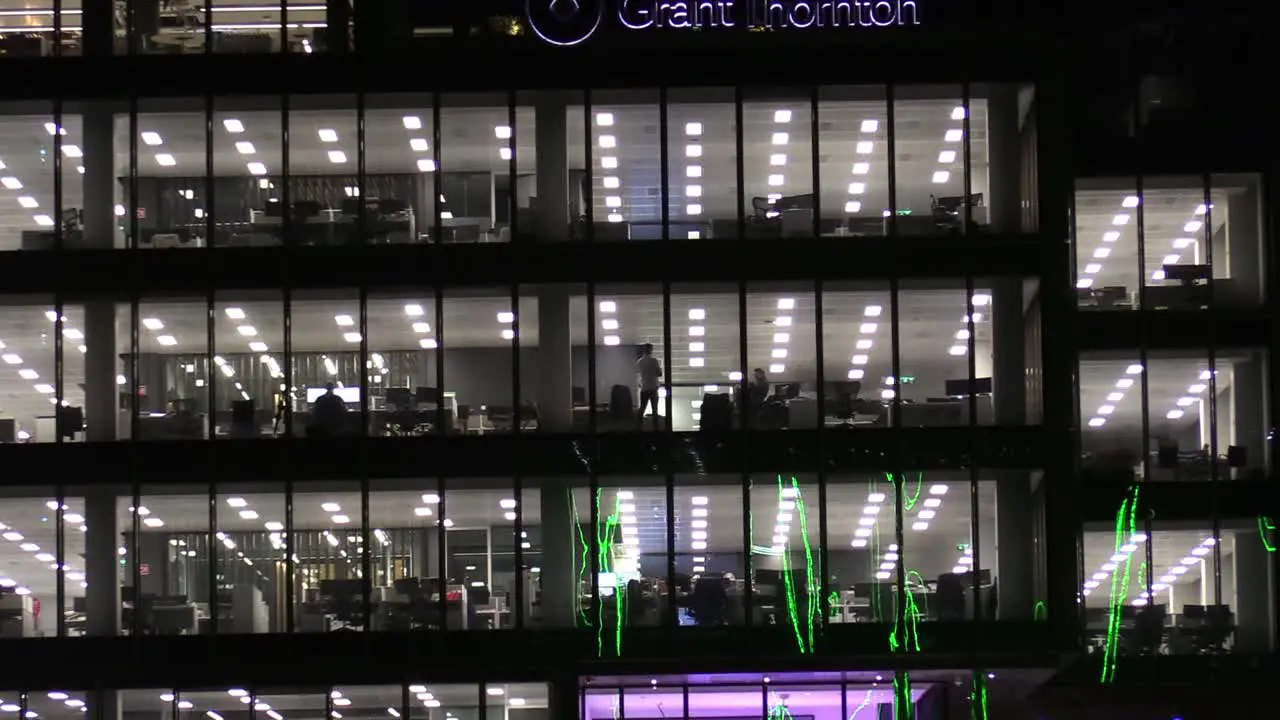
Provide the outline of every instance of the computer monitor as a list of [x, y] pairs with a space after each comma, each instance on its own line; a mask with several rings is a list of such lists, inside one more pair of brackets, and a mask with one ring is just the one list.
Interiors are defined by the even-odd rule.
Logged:
[[[333, 392], [345, 402], [343, 403], [356, 404], [360, 403], [360, 387], [335, 387]], [[327, 388], [323, 387], [308, 387], [306, 391], [306, 400], [308, 404], [314, 404], [316, 400], [327, 392]]]

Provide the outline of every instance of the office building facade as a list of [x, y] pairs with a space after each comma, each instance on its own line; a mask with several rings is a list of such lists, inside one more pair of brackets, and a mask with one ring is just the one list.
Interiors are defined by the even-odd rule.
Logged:
[[[1272, 413], [1280, 407], [1274, 368], [1274, 110], [1263, 101], [1275, 68], [1248, 19], [1189, 24], [1161, 12], [1100, 25], [987, 3], [515, 3], [464, 9], [393, 2], [53, 2], [0, 4], [0, 63], [25, 80], [0, 99], [1, 419], [3, 644], [25, 659], [0, 687], [0, 714], [226, 720], [747, 717], [1002, 717], [1034, 705], [1051, 718], [1078, 710], [1064, 693], [1127, 711], [1213, 717], [1160, 679], [1245, 684], [1243, 668], [1274, 667], [1277, 615]], [[1231, 48], [1219, 58], [1187, 61], [1191, 48]]]

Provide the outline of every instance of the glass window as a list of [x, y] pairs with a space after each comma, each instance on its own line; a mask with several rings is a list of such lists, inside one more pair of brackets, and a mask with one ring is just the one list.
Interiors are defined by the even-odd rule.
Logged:
[[823, 311], [822, 326], [826, 403], [824, 423], [829, 428], [887, 427], [891, 419], [890, 407], [893, 397], [894, 350], [892, 346], [892, 296], [888, 287], [880, 283], [843, 283], [825, 283], [822, 292]]
[[370, 436], [406, 436], [426, 434], [434, 430], [438, 419], [435, 414], [419, 408], [418, 388], [435, 387], [439, 348], [436, 332], [437, 308], [432, 292], [410, 291], [390, 291], [368, 298], [369, 349], [367, 373], [370, 392]]
[[[79, 117], [64, 118], [63, 122], [74, 127], [59, 127], [47, 103], [5, 103], [2, 121], [8, 139], [0, 145], [0, 158], [5, 163], [0, 172], [0, 182], [6, 194], [13, 196], [13, 203], [6, 202], [3, 210], [5, 221], [0, 237], [0, 248], [7, 250], [48, 250], [56, 246], [54, 174], [52, 159], [56, 137], [61, 132], [64, 156], [73, 142], [79, 142]], [[75, 174], [76, 160], [67, 158], [62, 165], [71, 165], [71, 172]], [[7, 35], [6, 40], [12, 41], [15, 37]], [[16, 18], [0, 18], [10, 22]]]
[[[436, 169], [441, 160], [441, 149], [437, 146], [431, 97], [427, 95], [368, 95], [365, 112], [365, 140], [366, 226], [379, 231], [377, 242], [425, 242], [437, 233], [437, 211], [445, 210], [438, 200]], [[343, 222], [354, 223], [359, 219], [350, 210], [359, 208], [360, 187], [342, 187], [341, 207], [347, 207]], [[387, 222], [380, 221], [383, 200], [387, 201]], [[345, 149], [348, 160], [355, 157], [353, 150]], [[349, 132], [354, 139], [355, 132], [353, 127]]]
[[317, 246], [353, 245], [363, 243], [411, 242], [414, 234], [414, 218], [407, 201], [412, 194], [412, 179], [416, 176], [382, 175], [375, 169], [365, 168], [366, 175], [361, 179], [361, 153], [355, 97], [346, 95], [295, 95], [289, 97], [288, 179], [286, 188], [268, 198], [267, 210], [277, 218], [288, 241], [298, 245]]
[[[1245, 472], [1241, 461], [1248, 462], [1248, 450], [1232, 449], [1235, 433], [1232, 421], [1238, 395], [1232, 388], [1234, 376], [1232, 364], [1203, 356], [1157, 352], [1148, 357], [1146, 382], [1149, 440], [1147, 451], [1151, 460], [1150, 479], [1193, 481], [1228, 479], [1238, 466]], [[1252, 402], [1242, 401], [1239, 407], [1256, 422], [1256, 412], [1250, 413]], [[1250, 378], [1242, 377], [1248, 388]], [[1255, 464], [1263, 458], [1254, 458]]]
[[1261, 205], [1260, 182], [1257, 176], [1217, 174], [1210, 176], [1209, 208], [1205, 214], [1202, 239], [1208, 237], [1213, 250], [1214, 303], [1221, 305], [1256, 305], [1262, 297], [1263, 270], [1264, 264], [1261, 260]]
[[[816, 479], [779, 474], [775, 476], [759, 475], [753, 477], [751, 490], [752, 534], [750, 543], [753, 603], [751, 623], [755, 625], [779, 625], [787, 627], [800, 652], [811, 652], [822, 623], [821, 604], [824, 572], [821, 560], [821, 507]], [[729, 531], [730, 537], [741, 534], [739, 523], [738, 532]]]
[[[296, 587], [301, 582], [304, 553], [295, 539], [294, 553], [297, 557], [290, 562], [286, 530], [288, 521], [284, 487], [274, 483], [264, 487], [255, 487], [253, 492], [241, 492], [231, 486], [223, 486], [215, 498], [214, 577], [216, 597], [210, 601], [210, 615], [217, 613], [217, 633], [248, 633], [288, 632], [290, 619], [289, 598], [292, 570], [293, 598], [304, 597]], [[307, 614], [294, 612], [293, 619], [295, 628], [301, 630], [307, 622]], [[294, 512], [297, 516], [313, 512], [299, 496]], [[294, 523], [296, 539], [299, 523], [295, 516]]]
[[[208, 162], [204, 101], [198, 97], [170, 101], [148, 100], [140, 103], [136, 124], [137, 139], [130, 139], [131, 123], [126, 115], [117, 117], [115, 147], [118, 180], [114, 182], [120, 197], [116, 211], [117, 220], [126, 238], [133, 238], [128, 246], [145, 249], [206, 247], [210, 233]], [[137, 152], [137, 178], [129, 177], [130, 153]], [[200, 107], [198, 112], [180, 111]]]
[[820, 87], [818, 104], [820, 173], [820, 233], [825, 236], [878, 236], [885, 235], [884, 210], [890, 207], [888, 180], [889, 125], [884, 87]]
[[[212, 632], [213, 588], [225, 568], [216, 561], [217, 550], [210, 548], [208, 500], [207, 490], [195, 485], [142, 486], [135, 513], [133, 497], [125, 496], [117, 499], [119, 530], [124, 539], [121, 563], [123, 619], [121, 628], [125, 634], [179, 634], [194, 635]], [[234, 602], [219, 610], [220, 617], [230, 617], [235, 609]], [[227, 632], [226, 624], [218, 624], [218, 632]]]
[[[893, 404], [894, 411], [900, 414], [899, 424], [909, 427], [959, 426], [975, 424], [990, 424], [992, 413], [990, 380], [991, 376], [990, 290], [975, 289], [972, 297], [973, 317], [969, 319], [964, 287], [904, 280], [898, 295], [898, 312], [900, 347], [900, 376], [896, 388], [901, 394], [901, 401]], [[894, 400], [892, 381], [885, 381], [884, 398]]]
[[1118, 486], [1126, 486], [1141, 474], [1144, 456], [1143, 425], [1144, 409], [1142, 385], [1143, 366], [1135, 353], [1089, 353], [1081, 356], [1079, 368], [1079, 391], [1082, 461], [1085, 477], [1092, 481], [1113, 482]]
[[744, 409], [739, 403], [743, 386], [747, 384], [744, 379], [738, 292], [730, 285], [685, 285], [673, 286], [670, 302], [671, 339], [669, 376], [664, 378], [663, 387], [669, 393], [661, 403], [673, 430], [678, 432], [700, 430], [723, 432], [738, 426]]
[[[285, 159], [282, 155], [282, 123], [279, 99], [247, 98], [219, 98], [214, 107], [213, 151], [215, 180], [212, 188], [214, 198], [213, 217], [217, 232], [211, 246], [270, 246], [283, 244], [283, 180]], [[160, 172], [166, 168], [181, 169], [169, 164], [163, 153], [155, 153], [151, 159]]]
[[[963, 233], [967, 206], [972, 207], [974, 223], [986, 225], [984, 183], [971, 183], [966, 200], [966, 167], [985, 164], [985, 106], [983, 101], [971, 100], [969, 111], [964, 106], [964, 91], [961, 86], [895, 86], [893, 118], [896, 187], [894, 230], [900, 235], [919, 236]], [[970, 116], [970, 135], [965, 135], [965, 120], [967, 112]], [[985, 172], [977, 178], [985, 179]]]
[[796, 429], [814, 429], [819, 427], [818, 395], [823, 389], [818, 387], [815, 313], [813, 285], [805, 283], [749, 283], [747, 291], [747, 352], [746, 365], [750, 373], [747, 384], [748, 420], [751, 427], [761, 430]]
[[[341, 630], [369, 630], [376, 608], [366, 604], [364, 593], [364, 560], [366, 544], [379, 541], [361, 526], [365, 510], [358, 483], [334, 481], [320, 488], [308, 483], [306, 492], [296, 493], [293, 498], [291, 547], [294, 574], [292, 596], [295, 607], [295, 629], [300, 632], [321, 632]], [[275, 524], [266, 530], [272, 535], [260, 531], [275, 549], [279, 539], [273, 537]], [[276, 590], [277, 602], [283, 602], [287, 596], [283, 587]]]
[[[55, 322], [57, 316], [50, 297], [7, 297], [0, 309], [0, 319], [8, 335], [0, 338], [4, 345], [0, 352], [0, 372], [12, 389], [5, 403], [4, 414], [9, 418], [0, 422], [0, 433], [6, 442], [58, 442], [58, 394], [54, 346]], [[75, 396], [64, 397], [69, 403]]]
[[493, 239], [498, 220], [498, 198], [508, 200], [508, 207], [503, 209], [503, 217], [509, 215], [509, 200], [512, 187], [511, 168], [512, 153], [511, 142], [512, 132], [509, 98], [503, 95], [470, 95], [454, 94], [441, 97], [441, 106], [440, 193], [442, 228], [441, 242], [479, 242]]
[[[442, 352], [445, 382], [442, 398], [448, 416], [445, 421], [465, 428], [467, 433], [512, 432], [517, 422], [514, 352], [517, 334], [522, 324], [517, 321], [509, 290], [501, 288], [466, 291], [450, 291], [443, 299], [444, 324], [437, 332]], [[423, 401], [434, 406], [434, 388], [425, 388], [428, 399]], [[531, 384], [521, 383], [521, 392], [528, 394], [533, 388]], [[527, 395], [520, 399], [522, 404], [530, 399]]]
[[734, 92], [731, 88], [713, 89], [674, 89], [669, 91], [667, 110], [667, 170], [669, 235], [671, 239], [735, 238], [738, 232], [737, 139]]
[[814, 220], [813, 143], [812, 105], [808, 96], [781, 90], [761, 90], [743, 102], [743, 193], [748, 219], [748, 237], [776, 238], [812, 237]]
[[139, 302], [137, 308], [137, 352], [132, 354], [129, 333], [118, 333], [118, 343], [126, 357], [126, 368], [121, 385], [137, 398], [131, 405], [136, 409], [137, 437], [143, 440], [191, 440], [208, 438], [212, 411], [209, 385], [229, 379], [227, 368], [222, 370], [221, 376], [211, 379], [208, 358], [208, 314], [206, 301], [202, 299], [176, 298], [147, 298]]
[[[595, 299], [596, 345], [593, 351], [597, 386], [597, 427], [600, 432], [634, 432], [645, 415], [654, 416], [649, 425], [655, 425], [666, 412], [665, 403], [657, 402], [657, 397], [665, 393], [661, 376], [655, 377], [655, 368], [666, 374], [667, 356], [665, 344], [663, 295], [660, 285], [601, 285], [596, 288]], [[657, 395], [645, 394], [648, 404], [640, 406], [641, 393], [656, 388]]]
[[440, 562], [444, 555], [440, 534], [442, 511], [446, 510], [436, 480], [379, 480], [368, 497], [371, 588], [381, 595], [390, 594], [397, 602], [380, 604], [372, 618], [374, 630], [394, 632], [440, 629], [440, 599], [437, 588], [440, 576]]
[[1074, 209], [1075, 281], [1080, 308], [1102, 310], [1136, 309], [1142, 271], [1138, 257], [1140, 224], [1137, 220], [1139, 200], [1134, 179], [1123, 179], [1118, 181], [1090, 180], [1077, 180]]
[[[1122, 527], [1114, 531], [1089, 527], [1084, 534], [1084, 565], [1087, 577], [1081, 589], [1086, 621], [1086, 636], [1093, 652], [1101, 652], [1109, 646], [1118, 654], [1211, 654], [1227, 652], [1267, 652], [1270, 645], [1270, 605], [1273, 589], [1267, 568], [1271, 557], [1251, 520], [1225, 520], [1216, 534], [1206, 522], [1205, 526], [1157, 524], [1150, 530]], [[1118, 630], [1111, 632], [1109, 628], [1118, 615]]]
[[[591, 96], [593, 114], [587, 139], [592, 145], [593, 166], [591, 200], [595, 222], [594, 237], [598, 241], [662, 239], [663, 235], [662, 220], [664, 200], [661, 185], [661, 141], [656, 131], [661, 121], [657, 92], [652, 90], [598, 91]], [[668, 159], [672, 167], [683, 167], [686, 179], [701, 179], [703, 168], [701, 164], [686, 163], [682, 153], [681, 157]]]
[[220, 291], [215, 295], [213, 319], [215, 342], [213, 363], [220, 374], [215, 380], [213, 409], [218, 436], [241, 439], [274, 437], [287, 433], [291, 422], [284, 368], [285, 364], [283, 301], [280, 291]]
[[292, 298], [291, 379], [290, 389], [295, 434], [311, 437], [335, 437], [361, 434], [364, 406], [361, 359], [363, 317], [358, 294], [353, 291], [297, 291]]

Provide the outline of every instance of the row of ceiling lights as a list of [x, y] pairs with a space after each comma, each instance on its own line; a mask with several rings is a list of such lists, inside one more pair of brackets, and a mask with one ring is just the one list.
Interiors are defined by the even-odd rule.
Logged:
[[1148, 540], [1146, 533], [1138, 532], [1130, 536], [1125, 542], [1114, 548], [1116, 552], [1108, 558], [1088, 580], [1084, 581], [1081, 591], [1081, 597], [1087, 597], [1104, 582], [1123, 564], [1130, 561], [1132, 554], [1138, 550], [1139, 546]]
[[[972, 318], [967, 314], [962, 317], [962, 328], [955, 333], [954, 341], [948, 349], [948, 354], [957, 357], [967, 355], [971, 333], [969, 328], [971, 323], [975, 326], [983, 320], [983, 313], [975, 309]], [[984, 293], [974, 293], [969, 301], [974, 308], [983, 308], [991, 304], [991, 295]]]
[[[603, 171], [609, 171], [602, 174], [602, 185], [605, 190], [616, 191], [620, 189], [620, 179], [617, 173], [619, 166], [619, 159], [616, 154], [617, 148], [617, 137], [607, 131], [598, 131], [597, 144], [601, 150], [600, 164]], [[623, 222], [622, 199], [619, 194], [608, 194], [605, 198], [607, 212], [607, 221], [612, 222]], [[609, 128], [615, 125], [615, 115], [610, 112], [599, 112], [595, 118], [595, 124], [597, 128]]]
[[[962, 142], [964, 138], [964, 128], [950, 128], [945, 131], [943, 141], [946, 145]], [[939, 151], [938, 163], [943, 166], [947, 166], [957, 161], [958, 154], [954, 149], [948, 149], [945, 144], [943, 149]], [[944, 184], [950, 181], [951, 171], [943, 167], [934, 171], [931, 179], [934, 184]], [[964, 106], [955, 106], [950, 114], [950, 120], [963, 122], [968, 114]]]
[[772, 552], [777, 553], [787, 552], [791, 534], [793, 515], [797, 509], [798, 490], [793, 487], [785, 487], [780, 490], [776, 519], [772, 541]]
[[[860, 124], [860, 129], [861, 136], [854, 147], [857, 155], [871, 155], [874, 151], [874, 140], [879, 128], [879, 121], [875, 119], [863, 119]], [[845, 205], [845, 214], [852, 214], [860, 212], [862, 208], [862, 202], [856, 198], [864, 194], [866, 190], [866, 182], [855, 180], [850, 182], [847, 190], [850, 198]], [[855, 162], [851, 172], [856, 176], [870, 174], [870, 164], [865, 162]]]
[[865, 376], [865, 366], [869, 364], [869, 352], [874, 346], [874, 340], [872, 336], [877, 332], [879, 323], [877, 321], [883, 310], [882, 305], [869, 305], [864, 307], [863, 314], [863, 320], [859, 325], [860, 337], [854, 341], [854, 353], [851, 357], [851, 368], [846, 375], [849, 380], [862, 380]]
[[[1122, 231], [1113, 229], [1103, 233], [1101, 240], [1102, 244], [1093, 250], [1090, 262], [1086, 263], [1076, 283], [1077, 289], [1088, 289], [1093, 287], [1096, 275], [1103, 271], [1103, 262], [1110, 257], [1114, 243], [1120, 239]], [[1200, 203], [1194, 211], [1194, 218], [1183, 225], [1183, 232], [1193, 235], [1201, 230], [1203, 223], [1199, 218], [1207, 214], [1209, 206]], [[1151, 276], [1151, 281], [1161, 281], [1165, 279], [1164, 265], [1177, 264], [1181, 258], [1178, 253], [1165, 255], [1161, 263], [1162, 267], [1155, 270]], [[1183, 250], [1196, 247], [1196, 238], [1192, 237], [1178, 237], [1172, 240], [1173, 250]], [[1119, 228], [1127, 226], [1132, 218], [1130, 213], [1122, 211], [1114, 215], [1111, 222], [1112, 226]], [[1122, 200], [1122, 210], [1136, 209], [1141, 203], [1141, 199], [1136, 195], [1127, 195]]]
[[[1117, 380], [1112, 391], [1108, 393], [1103, 403], [1098, 406], [1094, 414], [1087, 423], [1089, 428], [1101, 428], [1106, 424], [1108, 419], [1115, 411], [1119, 402], [1123, 400], [1128, 390], [1136, 383], [1134, 376], [1141, 375], [1144, 371], [1143, 365], [1133, 362], [1125, 369], [1125, 375]], [[1198, 371], [1196, 380], [1187, 386], [1186, 393], [1175, 400], [1174, 407], [1165, 413], [1165, 418], [1169, 420], [1179, 420], [1186, 414], [1184, 409], [1203, 401], [1200, 396], [1207, 390], [1207, 383], [1214, 373], [1207, 369]]]
[[1132, 600], [1132, 605], [1141, 607], [1146, 605], [1150, 602], [1161, 592], [1169, 590], [1178, 577], [1188, 572], [1191, 567], [1200, 566], [1201, 578], [1206, 577], [1203, 564], [1204, 558], [1212, 552], [1212, 548], [1217, 544], [1217, 538], [1209, 536], [1203, 538], [1182, 558], [1175, 564], [1169, 568], [1152, 583], [1149, 592], [1144, 588], [1136, 598]]
[[[30, 554], [35, 561], [48, 565], [49, 569], [57, 572], [60, 568], [56, 557], [28, 539], [16, 528], [4, 523], [0, 523], [0, 537], [9, 542], [16, 543], [21, 550]], [[0, 588], [19, 595], [28, 595], [32, 592], [28, 587], [21, 585], [12, 577], [0, 577]], [[84, 524], [85, 519], [82, 515], [70, 511], [69, 505], [63, 504], [63, 523], [77, 525], [82, 533], [88, 529]], [[84, 573], [74, 569], [68, 564], [63, 564], [61, 568], [67, 580], [80, 583], [81, 587], [86, 587]], [[55, 500], [46, 501], [46, 507], [56, 513], [59, 503]]]

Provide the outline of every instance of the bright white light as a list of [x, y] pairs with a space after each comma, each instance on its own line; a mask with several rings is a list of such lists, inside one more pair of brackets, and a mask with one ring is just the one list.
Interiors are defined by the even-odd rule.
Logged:
[[958, 142], [962, 140], [963, 136], [963, 129], [948, 129], [944, 136], [944, 141], [949, 142]]
[[251, 162], [246, 164], [246, 167], [249, 173], [256, 176], [267, 175], [267, 169], [264, 163], [258, 162]]
[[243, 123], [239, 120], [235, 118], [227, 118], [222, 121], [225, 130], [229, 133], [236, 134], [244, 132], [245, 129]]
[[953, 150], [942, 150], [938, 156], [938, 163], [943, 164], [948, 164], [954, 162], [956, 159], [957, 153]]
[[327, 153], [329, 161], [334, 164], [341, 164], [347, 162], [347, 157], [343, 151], [339, 150], [332, 150]]
[[434, 172], [436, 169], [436, 165], [434, 159], [419, 159], [416, 164], [419, 171], [425, 173]]
[[948, 182], [950, 177], [950, 171], [940, 170], [934, 172], [932, 176], [932, 182], [936, 184], [940, 184]]

